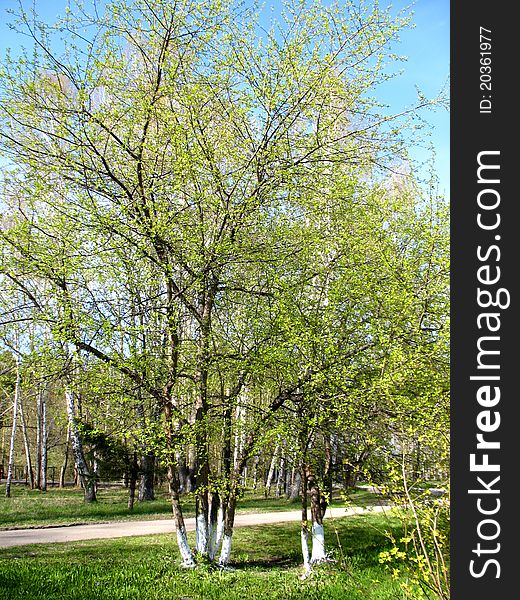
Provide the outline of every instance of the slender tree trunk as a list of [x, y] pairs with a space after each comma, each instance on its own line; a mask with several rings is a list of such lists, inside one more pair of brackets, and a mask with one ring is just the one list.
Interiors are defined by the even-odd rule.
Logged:
[[278, 499], [282, 493], [282, 486], [284, 481], [285, 475], [285, 464], [286, 460], [285, 456], [285, 452], [282, 452], [280, 459], [279, 468], [277, 476], [277, 481], [276, 486], [275, 495]]
[[302, 511], [301, 528], [301, 544], [304, 569], [304, 577], [310, 573], [311, 569], [309, 546], [308, 540], [309, 536], [308, 527], [308, 518], [307, 507], [308, 503], [307, 490], [307, 480], [305, 468], [302, 465], [301, 472], [302, 489], [301, 500]]
[[5, 494], [7, 498], [11, 497], [11, 486], [13, 477], [14, 463], [15, 439], [16, 435], [17, 421], [18, 407], [21, 390], [21, 371], [18, 357], [16, 360], [16, 374], [15, 389], [13, 407], [13, 415], [11, 436], [7, 476], [6, 487]]
[[26, 458], [27, 470], [28, 478], [31, 489], [34, 489], [35, 485], [34, 475], [32, 463], [31, 458], [29, 442], [25, 417], [23, 406], [22, 397], [20, 394], [18, 405], [19, 414], [23, 437]]
[[68, 425], [67, 430], [67, 437], [64, 457], [64, 461], [60, 470], [59, 483], [59, 488], [65, 488], [65, 478], [66, 470], [68, 465], [68, 461], [70, 445], [70, 428]]
[[196, 551], [203, 556], [209, 556], [209, 493], [208, 489], [209, 479], [209, 458], [206, 427], [206, 410], [205, 403], [202, 403], [197, 407], [195, 420], [196, 426], [195, 442], [196, 452], [196, 474], [195, 499]]
[[[230, 480], [232, 461], [232, 452], [231, 448], [232, 434], [232, 407], [228, 404], [224, 412], [224, 423], [223, 440], [222, 457], [221, 480], [227, 484]], [[229, 498], [229, 489], [225, 488], [225, 492], [221, 494], [220, 506], [218, 512], [215, 544], [210, 558], [213, 560], [221, 548], [224, 537], [224, 533], [227, 509]]]
[[37, 408], [36, 433], [36, 469], [35, 467], [36, 475], [36, 487], [41, 490], [41, 482], [42, 460], [41, 452], [42, 446], [41, 440], [42, 422], [42, 390], [40, 389], [37, 396]]
[[195, 507], [196, 513], [195, 517], [196, 525], [196, 549], [199, 554], [209, 557], [209, 479], [210, 473], [209, 452], [207, 432], [208, 404], [208, 388], [209, 338], [211, 327], [211, 317], [212, 297], [207, 297], [200, 303], [203, 307], [199, 344], [197, 350], [198, 374], [198, 396], [195, 411], [195, 434], [196, 472]]
[[252, 490], [256, 490], [258, 483], [258, 469], [260, 460], [260, 456], [261, 455], [257, 454], [254, 459], [253, 467], [252, 480]]
[[41, 483], [41, 491], [47, 491], [47, 393], [45, 389], [42, 396], [41, 411]]
[[332, 456], [331, 439], [330, 433], [329, 435], [324, 435], [325, 461], [325, 465], [323, 481], [324, 483], [325, 491], [327, 494], [329, 502], [332, 502], [333, 490]]
[[179, 485], [176, 465], [168, 465], [168, 475], [169, 489], [171, 498], [173, 515], [175, 520], [177, 541], [182, 560], [183, 567], [194, 568], [196, 564], [191, 550], [188, 543], [185, 524], [179, 497]]
[[96, 502], [95, 482], [90, 472], [85, 459], [81, 440], [76, 422], [74, 394], [69, 388], [65, 392], [71, 442], [73, 454], [75, 460], [75, 464], [79, 480], [84, 490], [84, 498], [85, 502]]
[[287, 460], [286, 464], [284, 484], [284, 494], [287, 500], [290, 496], [291, 482], [293, 478], [294, 474], [294, 468], [290, 468], [290, 464]]
[[265, 497], [269, 496], [276, 465], [280, 448], [280, 444], [277, 444], [274, 451], [271, 461], [269, 470], [265, 487]]
[[[172, 506], [172, 510], [175, 522], [178, 547], [181, 555], [183, 566], [191, 568], [196, 566], [193, 554], [188, 543], [186, 530], [179, 494], [179, 487], [178, 470], [177, 465], [173, 462], [169, 462], [167, 469], [167, 476]], [[169, 449], [173, 448], [174, 432], [174, 426], [172, 416], [172, 408], [171, 401], [166, 401], [164, 407], [166, 435], [166, 441]]]

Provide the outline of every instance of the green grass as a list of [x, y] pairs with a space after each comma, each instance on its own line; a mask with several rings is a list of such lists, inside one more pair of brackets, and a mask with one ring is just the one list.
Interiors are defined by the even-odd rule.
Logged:
[[327, 544], [337, 558], [340, 554], [337, 541], [339, 537], [346, 560], [317, 567], [311, 577], [304, 581], [299, 579], [302, 572], [299, 542], [299, 525], [295, 523], [239, 528], [235, 532], [232, 566], [235, 571], [225, 572], [202, 567], [193, 571], [180, 568], [174, 535], [163, 535], [48, 545], [34, 545], [0, 551], [0, 600], [36, 599], [91, 600], [268, 600], [272, 599], [307, 600], [395, 600], [403, 597], [398, 583], [378, 561], [378, 552], [390, 546], [384, 531], [389, 530], [396, 536], [401, 535], [400, 523], [395, 519], [382, 515], [364, 515], [328, 521], [326, 529]]
[[[50, 488], [45, 494], [38, 490], [31, 490], [26, 486], [19, 485], [13, 486], [11, 498], [5, 498], [5, 486], [0, 486], [0, 528], [43, 526], [58, 524], [68, 524], [135, 519], [149, 519], [165, 517], [171, 514], [171, 504], [166, 493], [160, 493], [155, 501], [136, 503], [133, 511], [129, 511], [127, 507], [127, 491], [115, 488], [100, 489], [98, 495], [98, 502], [89, 504], [83, 502], [83, 491], [73, 488]], [[188, 513], [193, 512], [193, 503], [187, 503]]]
[[[36, 490], [30, 490], [27, 486], [13, 485], [11, 498], [5, 498], [5, 485], [0, 487], [0, 529], [11, 528], [102, 522], [122, 520], [167, 518], [171, 517], [171, 505], [168, 493], [164, 490], [156, 490], [157, 499], [150, 502], [136, 502], [133, 511], [127, 509], [127, 490], [113, 487], [100, 488], [98, 492], [98, 502], [91, 504], [84, 503], [82, 490], [74, 488], [49, 488], [46, 493]], [[284, 497], [280, 498], [271, 497], [265, 498], [262, 493], [248, 491], [239, 503], [238, 512], [262, 512], [296, 510], [300, 508], [300, 500], [291, 502]], [[348, 496], [348, 503], [357, 506], [365, 506], [380, 502], [382, 497], [362, 490], [357, 490]], [[194, 516], [194, 503], [192, 498], [187, 497], [182, 499], [185, 516]], [[330, 506], [344, 506], [345, 502], [338, 496]]]

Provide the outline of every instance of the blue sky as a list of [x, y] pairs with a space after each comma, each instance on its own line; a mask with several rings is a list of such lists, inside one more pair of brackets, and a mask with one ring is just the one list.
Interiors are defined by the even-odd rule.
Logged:
[[[449, 74], [449, 0], [416, 0], [413, 8], [415, 28], [401, 32], [401, 43], [394, 48], [395, 52], [408, 57], [408, 61], [398, 66], [404, 73], [381, 87], [377, 93], [378, 99], [389, 105], [392, 112], [398, 112], [413, 104], [417, 96], [416, 85], [427, 97], [434, 97], [446, 82]], [[430, 136], [431, 142], [436, 152], [436, 170], [439, 176], [440, 192], [449, 197], [449, 114], [445, 109], [423, 114], [431, 126]], [[7, 47], [16, 48], [20, 43], [19, 38], [7, 26], [8, 16], [4, 10], [17, 7], [17, 0], [0, 0], [0, 55], [3, 55]], [[47, 20], [53, 21], [66, 5], [66, 0], [36, 0], [37, 11]], [[416, 160], [423, 161], [427, 159], [429, 153], [414, 146], [410, 151]], [[396, 0], [391, 3], [395, 12], [410, 4], [408, 1]], [[277, 3], [266, 1], [267, 6]], [[381, 0], [380, 5], [385, 7], [385, 2]], [[27, 7], [31, 2], [25, 1]]]

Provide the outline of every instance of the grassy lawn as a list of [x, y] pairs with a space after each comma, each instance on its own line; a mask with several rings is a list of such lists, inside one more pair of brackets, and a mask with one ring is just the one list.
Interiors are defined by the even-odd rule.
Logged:
[[[27, 486], [19, 485], [12, 486], [12, 498], [5, 498], [5, 485], [0, 487], [0, 528], [44, 526], [59, 524], [73, 524], [122, 520], [169, 518], [171, 514], [171, 507], [168, 492], [159, 490], [156, 494], [157, 500], [149, 502], [136, 502], [133, 512], [127, 509], [127, 490], [113, 487], [98, 489], [98, 502], [91, 504], [84, 504], [82, 491], [74, 488], [50, 488], [45, 494], [38, 490], [30, 490]], [[282, 498], [270, 497], [266, 499], [261, 493], [247, 492], [239, 504], [239, 512], [258, 512], [298, 510], [300, 506], [299, 500], [295, 502]], [[382, 501], [381, 497], [361, 490], [356, 490], [348, 499], [349, 505], [364, 506]], [[194, 516], [194, 503], [192, 498], [186, 497], [183, 501], [186, 516]], [[345, 502], [339, 496], [331, 506], [344, 506]]]
[[[301, 561], [299, 542], [299, 525], [295, 523], [239, 528], [235, 531], [232, 572], [212, 571], [203, 567], [194, 571], [181, 569], [178, 565], [178, 556], [174, 535], [164, 535], [48, 545], [26, 546], [0, 551], [0, 600], [34, 599], [95, 600], [259, 600], [270, 599], [309, 600], [395, 600], [404, 597], [396, 580], [378, 561], [378, 552], [390, 546], [384, 531], [391, 531], [396, 537], [401, 533], [399, 520], [382, 515], [363, 515], [338, 519], [326, 526], [327, 544], [337, 559], [344, 555], [344, 560], [318, 567], [308, 580], [300, 581]], [[342, 548], [339, 552], [338, 538]]]

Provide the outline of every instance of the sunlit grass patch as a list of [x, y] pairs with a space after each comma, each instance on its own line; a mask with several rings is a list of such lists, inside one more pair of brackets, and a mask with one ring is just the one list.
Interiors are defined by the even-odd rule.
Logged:
[[[194, 571], [181, 569], [174, 534], [106, 540], [96, 540], [66, 544], [39, 545], [14, 548], [0, 552], [0, 600], [17, 600], [22, 598], [75, 600], [80, 599], [121, 600], [146, 598], [152, 600], [255, 600], [287, 598], [291, 600], [367, 600], [394, 600], [401, 597], [399, 583], [378, 561], [379, 552], [390, 545], [385, 531], [399, 535], [401, 526], [397, 519], [380, 514], [341, 518], [327, 523], [327, 542], [335, 561], [316, 568], [311, 577], [301, 582], [301, 562], [298, 522], [235, 529], [232, 571], [221, 571], [205, 567]], [[194, 537], [192, 532], [188, 538], [193, 545]]]

